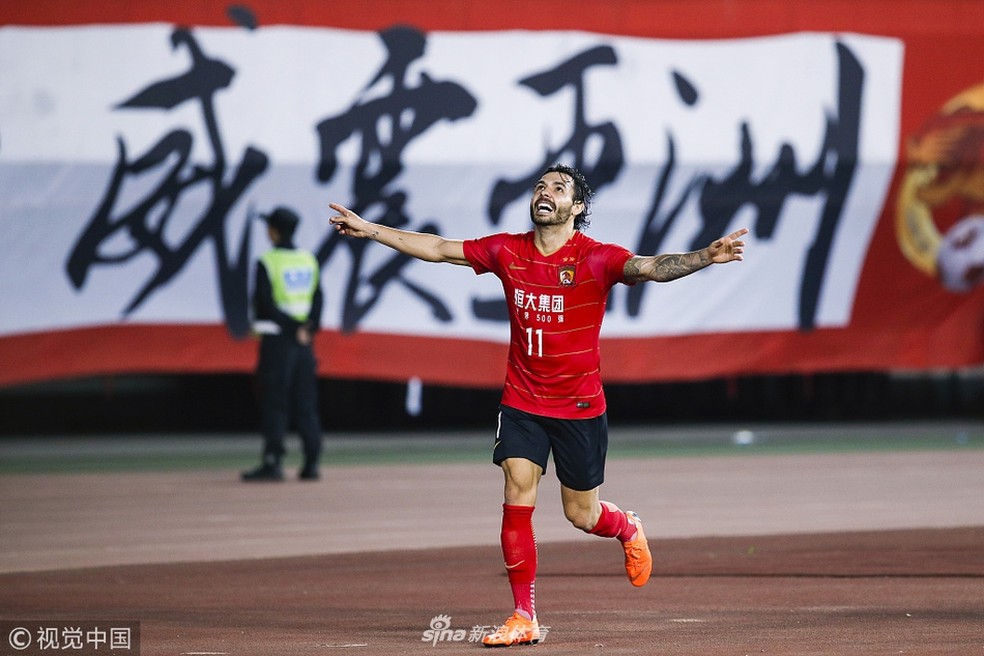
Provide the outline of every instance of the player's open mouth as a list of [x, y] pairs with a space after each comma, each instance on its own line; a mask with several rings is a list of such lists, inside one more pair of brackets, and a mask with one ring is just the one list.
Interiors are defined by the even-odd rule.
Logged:
[[554, 211], [554, 207], [549, 203], [545, 202], [541, 202], [536, 204], [535, 208], [537, 214], [546, 214], [550, 213]]

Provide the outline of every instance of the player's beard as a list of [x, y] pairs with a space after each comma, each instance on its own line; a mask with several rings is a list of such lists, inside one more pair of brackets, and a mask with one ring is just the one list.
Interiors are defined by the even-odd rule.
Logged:
[[570, 208], [565, 208], [555, 207], [552, 213], [544, 215], [537, 214], [535, 210], [535, 204], [531, 204], [530, 211], [530, 216], [531, 220], [534, 225], [542, 227], [562, 225], [566, 224], [570, 220], [572, 212]]

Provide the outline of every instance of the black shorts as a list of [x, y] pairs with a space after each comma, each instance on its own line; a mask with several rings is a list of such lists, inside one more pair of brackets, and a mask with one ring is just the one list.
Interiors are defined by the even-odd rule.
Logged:
[[564, 486], [577, 491], [591, 490], [603, 484], [608, 440], [607, 414], [589, 419], [557, 419], [532, 414], [501, 405], [492, 461], [499, 466], [504, 459], [518, 457], [537, 463], [545, 472], [549, 454], [552, 450], [557, 477]]

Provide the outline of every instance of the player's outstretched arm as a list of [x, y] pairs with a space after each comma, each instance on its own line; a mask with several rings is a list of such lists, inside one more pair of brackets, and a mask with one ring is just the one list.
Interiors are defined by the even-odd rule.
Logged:
[[674, 280], [688, 275], [715, 263], [724, 263], [743, 259], [744, 242], [739, 238], [748, 233], [747, 229], [743, 228], [713, 242], [709, 246], [697, 251], [686, 253], [665, 254], [650, 256], [634, 256], [627, 261], [624, 268], [625, 281], [630, 283], [648, 281], [665, 282]]
[[469, 265], [464, 255], [463, 242], [459, 240], [447, 239], [438, 235], [402, 230], [369, 222], [344, 206], [332, 202], [328, 206], [339, 214], [329, 217], [330, 222], [337, 232], [345, 236], [374, 240], [407, 255], [429, 262], [445, 262], [460, 265]]

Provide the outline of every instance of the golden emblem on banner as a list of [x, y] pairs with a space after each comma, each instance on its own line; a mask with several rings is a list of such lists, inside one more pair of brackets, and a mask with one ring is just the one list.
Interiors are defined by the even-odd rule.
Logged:
[[[927, 121], [920, 131], [907, 140], [905, 150], [908, 166], [899, 191], [896, 210], [896, 233], [902, 253], [920, 271], [939, 280], [944, 287], [953, 292], [965, 293], [984, 282], [984, 82], [959, 94], [944, 105], [938, 113]], [[940, 217], [956, 217], [956, 221], [943, 235], [938, 227]]]

